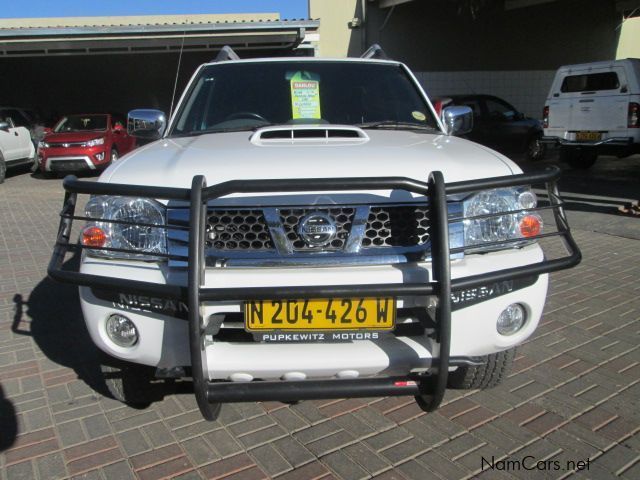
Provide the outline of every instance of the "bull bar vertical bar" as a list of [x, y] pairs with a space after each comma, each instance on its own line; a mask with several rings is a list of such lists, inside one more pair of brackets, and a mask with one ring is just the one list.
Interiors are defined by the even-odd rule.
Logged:
[[206, 185], [205, 176], [200, 175], [193, 177], [190, 195], [190, 232], [188, 248], [188, 309], [190, 353], [194, 391], [199, 409], [206, 420], [212, 421], [216, 419], [221, 405], [210, 403], [207, 398], [207, 380], [204, 376], [203, 363], [204, 348], [203, 329], [203, 322], [200, 305], [200, 294], [204, 265], [203, 238], [204, 228], [205, 206], [202, 199], [202, 192]]

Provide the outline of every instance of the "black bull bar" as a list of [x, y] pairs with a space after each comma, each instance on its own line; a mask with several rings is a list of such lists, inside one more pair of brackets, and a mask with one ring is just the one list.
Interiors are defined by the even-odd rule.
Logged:
[[[215, 403], [229, 401], [285, 400], [403, 395], [414, 395], [427, 411], [435, 410], [442, 400], [447, 384], [449, 367], [457, 364], [450, 361], [451, 317], [451, 292], [507, 280], [513, 280], [569, 268], [581, 262], [581, 253], [571, 234], [557, 186], [560, 170], [554, 166], [538, 172], [444, 184], [442, 172], [431, 172], [427, 183], [404, 177], [390, 177], [236, 180], [207, 187], [203, 175], [194, 176], [191, 189], [129, 185], [79, 181], [73, 176], [66, 177], [63, 183], [65, 195], [57, 239], [48, 269], [49, 276], [58, 281], [95, 288], [182, 300], [188, 305], [188, 314], [193, 382], [198, 404], [205, 418], [215, 418]], [[359, 285], [285, 286], [237, 288], [203, 288], [206, 210], [208, 201], [234, 193], [255, 193], [327, 191], [390, 190], [403, 190], [425, 196], [430, 212], [430, 245], [426, 246], [432, 261], [432, 279], [425, 283]], [[204, 328], [199, 306], [204, 301], [232, 300], [236, 301], [287, 298], [307, 299], [378, 295], [397, 296], [433, 296], [437, 298], [435, 313], [436, 338], [440, 346], [438, 359], [434, 358], [433, 373], [427, 376], [417, 376], [352, 379], [289, 381], [256, 381], [245, 384], [229, 382], [209, 382], [203, 370]], [[187, 260], [188, 281], [186, 286], [160, 284], [81, 273], [62, 268], [66, 254], [92, 248], [70, 241], [72, 220], [103, 220], [74, 215], [78, 194], [135, 196], [189, 202], [190, 208], [188, 255]], [[563, 257], [463, 278], [451, 279], [449, 255], [466, 251], [465, 247], [449, 248], [449, 223], [463, 220], [448, 218], [447, 195], [466, 194], [482, 190], [544, 183], [550, 204], [525, 210], [552, 210], [557, 230], [528, 238], [560, 237], [568, 253]], [[167, 225], [159, 228], [186, 228]], [[160, 257], [173, 258], [169, 253]]]

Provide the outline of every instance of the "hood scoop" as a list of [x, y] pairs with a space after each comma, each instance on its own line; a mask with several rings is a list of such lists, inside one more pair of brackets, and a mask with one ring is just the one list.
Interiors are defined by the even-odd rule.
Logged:
[[288, 144], [292, 145], [311, 144], [315, 145], [322, 144], [361, 144], [366, 142], [370, 139], [361, 128], [346, 126], [298, 125], [300, 126], [288, 126], [268, 127], [257, 130], [252, 136], [250, 140], [254, 145], [284, 145]]

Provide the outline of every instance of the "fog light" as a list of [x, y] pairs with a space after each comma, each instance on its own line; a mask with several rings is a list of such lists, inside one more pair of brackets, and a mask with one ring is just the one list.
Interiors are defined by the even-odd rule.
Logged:
[[102, 153], [97, 153], [95, 156], [98, 161], [100, 161], [104, 160], [105, 154], [104, 152], [100, 152]]
[[106, 330], [109, 337], [115, 344], [124, 347], [130, 347], [136, 344], [138, 340], [138, 332], [133, 322], [126, 317], [118, 314], [114, 314], [109, 316], [106, 322]]
[[515, 334], [522, 328], [525, 323], [526, 317], [526, 312], [524, 307], [520, 304], [511, 304], [499, 315], [497, 322], [497, 332], [506, 336]]

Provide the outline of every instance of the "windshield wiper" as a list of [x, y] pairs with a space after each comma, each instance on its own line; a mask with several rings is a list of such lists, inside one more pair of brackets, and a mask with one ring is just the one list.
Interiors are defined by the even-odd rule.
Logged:
[[385, 120], [383, 121], [366, 122], [364, 123], [354, 125], [356, 126], [365, 129], [387, 128], [394, 129], [414, 129], [419, 130], [438, 131], [438, 129], [434, 127], [408, 122], [389, 120]]

